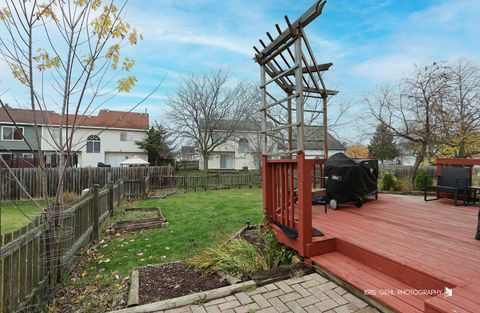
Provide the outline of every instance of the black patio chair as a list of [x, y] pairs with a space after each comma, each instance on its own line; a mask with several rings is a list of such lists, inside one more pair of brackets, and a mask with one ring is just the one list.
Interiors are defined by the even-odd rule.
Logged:
[[[458, 203], [458, 196], [462, 194], [465, 205], [467, 193], [467, 188], [469, 185], [470, 180], [469, 175], [469, 168], [465, 167], [448, 167], [444, 166], [441, 170], [440, 176], [437, 177], [437, 185], [426, 185], [424, 191], [424, 200], [427, 201], [439, 200], [438, 193], [444, 193], [453, 194], [454, 199], [454, 203], [457, 207]], [[437, 196], [431, 199], [427, 199], [427, 192], [432, 190], [437, 192]]]

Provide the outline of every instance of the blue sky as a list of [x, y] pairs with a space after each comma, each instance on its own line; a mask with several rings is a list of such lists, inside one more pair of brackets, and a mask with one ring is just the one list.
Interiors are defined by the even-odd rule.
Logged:
[[[336, 101], [350, 103], [353, 107], [351, 114], [365, 110], [361, 102], [362, 96], [378, 87], [406, 75], [414, 65], [441, 60], [453, 60], [463, 55], [480, 65], [480, 1], [474, 0], [440, 1], [428, 0], [412, 1], [365, 0], [361, 1], [329, 0], [323, 14], [306, 29], [318, 61], [335, 63], [326, 76], [329, 88], [341, 90]], [[174, 92], [178, 81], [187, 73], [200, 73], [221, 68], [228, 70], [234, 80], [258, 81], [259, 73], [258, 67], [253, 61], [253, 45], [258, 45], [258, 38], [266, 39], [265, 31], [275, 32], [275, 22], [285, 27], [283, 16], [288, 15], [293, 22], [314, 0], [215, 1], [211, 0], [180, 1], [168, 0], [163, 1], [129, 0], [127, 17], [144, 36], [144, 40], [137, 46], [128, 48], [125, 53], [137, 60], [134, 72], [138, 79], [137, 87], [130, 93], [119, 96], [105, 107], [113, 109], [128, 109], [156, 86], [166, 74], [167, 76], [160, 89], [137, 110], [142, 112], [147, 109], [153, 119], [164, 118], [166, 97]], [[344, 138], [356, 137], [346, 131]]]

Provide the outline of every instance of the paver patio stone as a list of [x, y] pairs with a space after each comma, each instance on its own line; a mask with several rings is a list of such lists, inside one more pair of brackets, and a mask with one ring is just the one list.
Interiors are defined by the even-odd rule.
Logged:
[[281, 301], [276, 297], [269, 299], [268, 300], [278, 312], [288, 312], [289, 310], [289, 308], [284, 304], [285, 303]]
[[252, 298], [261, 308], [265, 308], [271, 306], [271, 304], [260, 294], [256, 294], [258, 295], [253, 295]]
[[275, 290], [262, 294], [263, 295], [265, 299], [267, 299], [283, 295], [286, 293], [281, 289], [276, 289], [278, 290]]
[[298, 313], [306, 313], [306, 311], [295, 301], [291, 301], [286, 303], [286, 304], [291, 310], [291, 312]]
[[250, 313], [254, 312], [259, 313], [285, 313], [289, 312], [308, 313], [379, 313], [376, 309], [370, 306], [365, 302], [343, 288], [319, 275], [315, 273], [302, 277], [296, 277], [259, 287], [253, 290], [239, 292], [235, 294], [209, 301], [202, 304], [198, 304], [171, 309], [163, 312], [166, 313]]
[[248, 295], [244, 292], [240, 292], [240, 293], [235, 294], [235, 296], [242, 305], [245, 305], [253, 302], [253, 299]]
[[322, 312], [324, 312], [332, 309], [339, 306], [339, 304], [333, 300], [331, 299], [327, 299], [329, 300], [326, 300], [316, 304], [314, 305]]
[[235, 300], [226, 302], [219, 305], [218, 306], [219, 310], [223, 312], [224, 311], [228, 309], [231, 309], [237, 307], [241, 305], [239, 301], [238, 301], [234, 296]]

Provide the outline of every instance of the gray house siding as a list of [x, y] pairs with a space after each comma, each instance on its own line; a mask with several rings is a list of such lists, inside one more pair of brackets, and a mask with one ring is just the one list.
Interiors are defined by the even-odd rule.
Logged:
[[4, 140], [3, 132], [6, 131], [5, 126], [10, 127], [15, 126], [11, 124], [0, 123], [0, 151], [9, 151], [21, 153], [25, 153], [30, 152], [30, 149], [33, 149], [35, 152], [38, 148], [38, 144], [35, 138], [35, 133], [33, 125], [23, 125], [19, 124], [18, 126], [23, 128], [23, 135], [26, 140]]

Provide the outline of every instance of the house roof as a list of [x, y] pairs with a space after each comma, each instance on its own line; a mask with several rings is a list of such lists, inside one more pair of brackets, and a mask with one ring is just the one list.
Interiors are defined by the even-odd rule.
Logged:
[[[323, 146], [324, 142], [323, 137], [323, 126], [304, 126], [305, 138], [305, 150], [323, 150]], [[327, 136], [328, 150], [344, 150], [347, 148], [332, 135], [329, 132]], [[293, 132], [293, 137], [294, 147], [296, 144], [296, 132]]]
[[[141, 113], [107, 110], [100, 110], [97, 115], [78, 115], [75, 121], [75, 125], [81, 126], [98, 127], [104, 128], [107, 127], [115, 128], [138, 129], [145, 130], [149, 128], [149, 117], [147, 113]], [[17, 123], [23, 123], [30, 124], [34, 123], [34, 113], [39, 124], [47, 124], [58, 125], [61, 121], [61, 115], [52, 111], [34, 111], [27, 109], [9, 108], [0, 108], [0, 122], [7, 122], [11, 123], [12, 119]], [[66, 123], [65, 118], [68, 118], [68, 124], [72, 125], [75, 117], [72, 113], [64, 117], [64, 123]]]
[[17, 123], [21, 123], [34, 124], [34, 116], [38, 124], [48, 124], [49, 122], [48, 117], [57, 114], [52, 111], [34, 111], [27, 109], [23, 109], [7, 107], [5, 108], [1, 107], [0, 110], [0, 122], [5, 122], [12, 123], [12, 120]]

